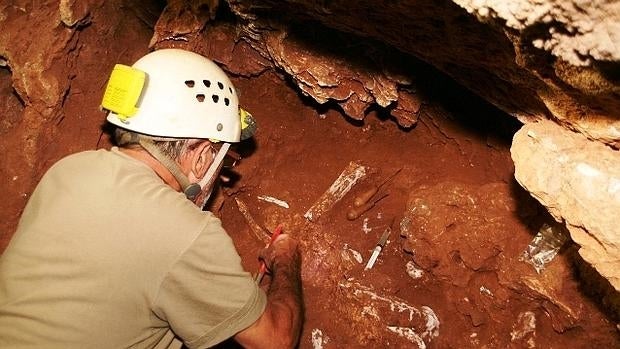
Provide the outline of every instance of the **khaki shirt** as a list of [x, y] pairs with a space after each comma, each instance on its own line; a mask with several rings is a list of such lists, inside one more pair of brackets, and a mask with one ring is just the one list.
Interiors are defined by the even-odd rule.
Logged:
[[147, 166], [113, 148], [74, 154], [58, 162], [46, 173], [29, 200], [12, 241], [0, 258], [0, 348], [164, 348], [181, 344], [174, 337], [181, 339], [189, 348], [201, 348], [214, 345], [232, 336], [255, 322], [265, 309], [266, 297], [243, 268], [232, 241], [223, 229], [219, 220], [209, 212], [203, 212], [178, 192], [169, 187]]

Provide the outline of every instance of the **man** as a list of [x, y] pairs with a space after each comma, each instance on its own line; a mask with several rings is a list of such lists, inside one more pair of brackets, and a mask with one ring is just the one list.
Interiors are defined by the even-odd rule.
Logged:
[[31, 196], [12, 240], [0, 260], [0, 348], [157, 348], [180, 347], [181, 341], [189, 348], [210, 347], [231, 337], [247, 348], [290, 348], [296, 345], [301, 330], [302, 310], [299, 251], [297, 242], [284, 233], [261, 256], [272, 275], [266, 294], [243, 269], [233, 243], [213, 214], [201, 210], [211, 191], [230, 143], [249, 137], [252, 126], [251, 116], [239, 109], [236, 91], [225, 73], [211, 61], [195, 53], [176, 49], [164, 49], [147, 54], [131, 67], [117, 65], [108, 83], [102, 106], [109, 111], [107, 120], [118, 127], [116, 135], [119, 148], [78, 153], [62, 159], [47, 172]]

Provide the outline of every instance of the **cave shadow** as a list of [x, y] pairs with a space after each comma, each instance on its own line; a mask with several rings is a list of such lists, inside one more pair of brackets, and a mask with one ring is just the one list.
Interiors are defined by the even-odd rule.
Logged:
[[515, 213], [516, 217], [523, 226], [527, 227], [532, 233], [532, 238], [544, 223], [555, 221], [545, 207], [532, 197], [530, 193], [519, 184], [516, 179], [513, 178], [508, 184], [510, 188], [510, 194], [516, 202], [516, 209]]
[[616, 323], [620, 322], [620, 292], [616, 291], [612, 284], [597, 272], [594, 267], [585, 261], [578, 252], [578, 244], [572, 243], [566, 253], [567, 257], [572, 264], [574, 277], [578, 282], [578, 288], [582, 295], [603, 314], [607, 316], [609, 320]]
[[[234, 339], [230, 338], [214, 346], [210, 347], [212, 349], [244, 349], [244, 347], [237, 343]], [[189, 349], [186, 345], [182, 345], [181, 349]]]
[[[442, 73], [436, 71], [431, 75], [424, 78], [427, 82], [420, 91], [431, 103], [435, 103], [447, 112], [447, 116], [457, 127], [465, 132], [469, 137], [473, 137], [484, 143], [490, 135], [501, 145], [509, 148], [512, 143], [512, 139], [514, 135], [522, 125], [520, 121], [504, 112]], [[422, 74], [430, 74], [427, 70], [423, 70]]]
[[[412, 83], [397, 83], [397, 91], [407, 90], [419, 96], [423, 102], [420, 110], [412, 116], [412, 120], [422, 118], [428, 104], [437, 105], [447, 112], [451, 121], [472, 136], [484, 141], [490, 134], [503, 145], [510, 145], [514, 134], [522, 125], [517, 119], [509, 115], [458, 83], [452, 78], [433, 66], [409, 54], [377, 40], [324, 27], [321, 23], [308, 20], [297, 23], [289, 23], [290, 29], [289, 35], [301, 49], [338, 61], [345, 61], [348, 68], [354, 71], [364, 71], [374, 75], [384, 76], [394, 74], [407, 77]], [[285, 84], [296, 92], [305, 105], [314, 108], [320, 115], [334, 109], [354, 127], [363, 127], [365, 117], [372, 115], [382, 121], [393, 120], [400, 130], [407, 133], [416, 128], [416, 122], [410, 127], [403, 127], [391, 113], [398, 105], [398, 100], [383, 108], [376, 103], [371, 104], [364, 112], [364, 118], [360, 120], [349, 117], [338, 103], [331, 99], [325, 103], [319, 103], [301, 91], [291, 76], [285, 72], [281, 71]]]
[[107, 145], [118, 146], [114, 136], [115, 131], [117, 127], [109, 122], [105, 121], [100, 125], [100, 133], [95, 149], [100, 149], [104, 147], [107, 148]]

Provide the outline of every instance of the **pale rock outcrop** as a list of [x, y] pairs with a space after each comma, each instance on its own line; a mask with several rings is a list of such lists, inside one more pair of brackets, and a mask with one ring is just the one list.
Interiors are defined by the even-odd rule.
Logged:
[[515, 164], [515, 176], [518, 182], [546, 207], [556, 220], [565, 222], [573, 240], [581, 246], [579, 254], [603, 276], [609, 280], [616, 290], [620, 290], [620, 221], [618, 214], [620, 210], [620, 152], [596, 142], [590, 141], [582, 135], [566, 130], [551, 121], [543, 121], [536, 123], [528, 124], [516, 133], [511, 150], [512, 157]]
[[[518, 31], [519, 40], [510, 39], [515, 43], [516, 60], [517, 64], [534, 72], [536, 76], [547, 84], [546, 88], [536, 89], [536, 93], [553, 117], [569, 127], [582, 133], [591, 138], [619, 147], [620, 131], [617, 105], [607, 110], [606, 105], [618, 99], [620, 87], [613, 71], [618, 69], [620, 58], [620, 2], [612, 0], [596, 0], [592, 1], [570, 0], [453, 0], [482, 22], [501, 26]], [[536, 49], [551, 53], [556, 59], [542, 66], [529, 56], [537, 55]], [[545, 65], [553, 69], [553, 74], [544, 70]]]
[[620, 61], [620, 2], [613, 0], [508, 0], [453, 0], [458, 4], [483, 21], [493, 18], [504, 20], [507, 27], [522, 31], [537, 25], [543, 24], [548, 27], [547, 32], [540, 32], [538, 37], [531, 38], [531, 44], [536, 47], [550, 52], [554, 55], [575, 66], [589, 66], [595, 61]]

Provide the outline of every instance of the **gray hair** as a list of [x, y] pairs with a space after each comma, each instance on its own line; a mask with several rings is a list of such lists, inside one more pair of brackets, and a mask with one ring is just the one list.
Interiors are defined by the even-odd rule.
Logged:
[[146, 138], [152, 141], [152, 142], [160, 151], [174, 160], [178, 161], [183, 153], [194, 145], [197, 140], [188, 138], [168, 138], [149, 136], [124, 129], [120, 128], [117, 128], [114, 134], [115, 141], [118, 146], [122, 148], [130, 148], [139, 146], [138, 139], [141, 138]]

